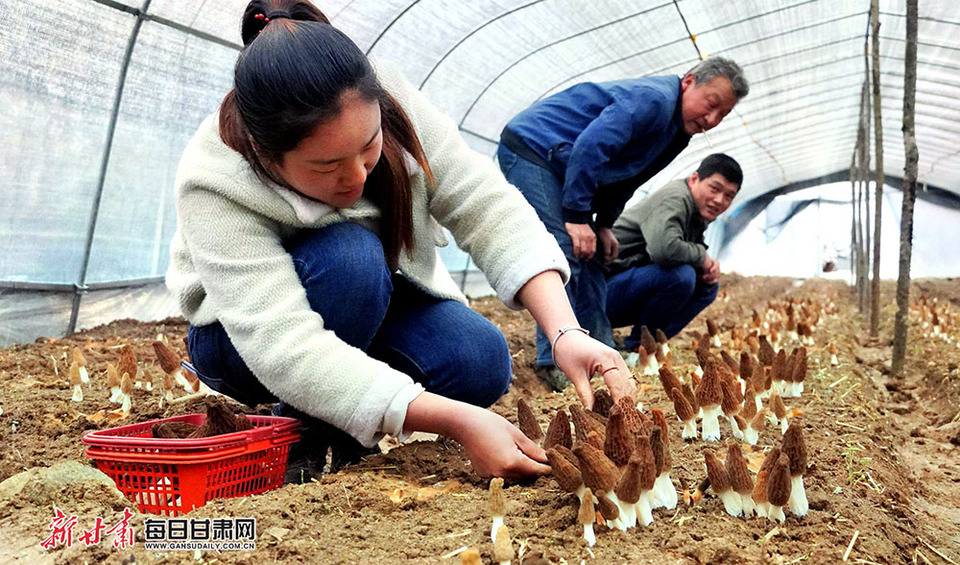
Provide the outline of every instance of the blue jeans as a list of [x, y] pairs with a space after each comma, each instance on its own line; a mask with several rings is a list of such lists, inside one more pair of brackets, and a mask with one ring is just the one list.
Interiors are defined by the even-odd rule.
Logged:
[[[311, 307], [323, 317], [324, 327], [331, 330], [342, 340], [408, 375], [430, 392], [483, 407], [491, 405], [507, 391], [512, 378], [512, 361], [504, 335], [490, 322], [458, 301], [438, 299], [429, 295], [398, 274], [391, 275], [379, 239], [370, 231], [356, 224], [340, 223], [316, 230], [308, 230], [286, 244]], [[213, 389], [250, 406], [278, 401], [251, 372], [231, 342], [221, 324], [190, 327], [188, 341], [191, 358], [201, 380]]]
[[652, 332], [659, 328], [669, 337], [676, 335], [700, 312], [713, 302], [717, 294], [718, 284], [706, 284], [700, 281], [697, 270], [689, 264], [672, 267], [662, 267], [655, 264], [631, 268], [607, 279], [607, 299], [606, 310], [613, 327], [633, 326], [633, 330], [625, 340], [625, 346], [632, 349], [640, 345], [641, 326], [646, 326]]
[[[574, 256], [572, 240], [564, 227], [562, 212], [563, 181], [551, 172], [519, 156], [501, 143], [498, 148], [499, 165], [507, 180], [516, 187], [533, 207], [549, 232], [556, 238], [568, 261], [571, 273], [569, 281], [565, 288], [569, 300], [579, 323], [595, 338], [608, 345], [613, 346], [611, 326], [604, 309], [607, 292], [601, 251], [596, 252], [590, 259], [579, 259]], [[538, 326], [536, 334], [537, 356], [537, 366], [552, 366], [551, 341]]]

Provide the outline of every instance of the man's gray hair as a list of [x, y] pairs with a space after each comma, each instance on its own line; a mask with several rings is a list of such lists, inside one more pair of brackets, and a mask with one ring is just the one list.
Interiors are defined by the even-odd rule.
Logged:
[[711, 57], [701, 62], [691, 69], [687, 74], [693, 76], [695, 80], [695, 84], [700, 84], [707, 83], [718, 76], [722, 76], [726, 78], [730, 81], [734, 95], [739, 100], [747, 96], [749, 92], [749, 85], [740, 66], [733, 61], [722, 57]]

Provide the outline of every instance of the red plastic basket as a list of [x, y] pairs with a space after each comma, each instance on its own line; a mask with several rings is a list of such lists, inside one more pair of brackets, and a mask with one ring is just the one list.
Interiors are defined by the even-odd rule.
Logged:
[[87, 456], [94, 460], [96, 467], [114, 480], [119, 490], [138, 505], [141, 512], [173, 516], [184, 514], [214, 499], [257, 494], [282, 486], [290, 446], [299, 440], [300, 421], [293, 418], [266, 416], [248, 416], [254, 428], [249, 430], [197, 439], [152, 438], [151, 427], [158, 422], [180, 421], [201, 425], [206, 418], [205, 414], [193, 414], [87, 433], [82, 437]]

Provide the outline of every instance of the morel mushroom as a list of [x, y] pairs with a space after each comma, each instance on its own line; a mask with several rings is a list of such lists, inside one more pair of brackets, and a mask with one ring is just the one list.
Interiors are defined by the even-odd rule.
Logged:
[[732, 488], [740, 496], [743, 516], [748, 518], [754, 515], [756, 508], [752, 496], [754, 485], [747, 464], [740, 447], [738, 443], [731, 443], [728, 447], [725, 469]]
[[697, 431], [694, 411], [687, 399], [679, 389], [675, 388], [671, 390], [671, 395], [678, 418], [684, 425], [681, 436], [685, 440], [696, 439]]
[[506, 525], [500, 525], [496, 534], [494, 544], [494, 560], [500, 565], [509, 565], [514, 557], [514, 550], [512, 546], [512, 538]]
[[520, 398], [517, 403], [517, 410], [518, 426], [522, 433], [535, 443], [539, 445], [544, 436], [541, 428], [532, 410], [523, 398]]
[[75, 361], [70, 365], [69, 375], [70, 383], [73, 387], [73, 392], [72, 401], [77, 402], [83, 402], [83, 392], [81, 386], [82, 379], [81, 377], [78, 363]]
[[582, 501], [586, 487], [583, 482], [582, 476], [580, 471], [576, 464], [560, 453], [557, 449], [551, 448], [546, 451], [547, 459], [552, 471], [551, 475], [565, 492], [574, 494]]
[[768, 517], [771, 521], [782, 523], [785, 519], [783, 507], [786, 506], [790, 498], [791, 489], [790, 464], [790, 459], [785, 453], [781, 453], [777, 461], [774, 465], [767, 478], [766, 493], [767, 500], [770, 506]]
[[491, 479], [489, 486], [488, 497], [488, 507], [492, 516], [491, 541], [496, 545], [499, 528], [504, 525], [504, 519], [506, 511], [506, 506], [503, 491], [504, 480], [500, 477]]
[[595, 509], [593, 501], [594, 497], [591, 490], [587, 488], [582, 498], [578, 514], [578, 524], [582, 526], [584, 530], [583, 538], [585, 539], [590, 547], [594, 546], [596, 542], [595, 532], [593, 526], [596, 520]]
[[89, 383], [89, 376], [88, 371], [86, 367], [86, 362], [81, 350], [79, 347], [74, 347], [73, 352], [73, 357], [78, 366], [79, 372], [79, 376], [82, 383]]
[[807, 468], [807, 450], [801, 428], [795, 421], [789, 427], [784, 435], [781, 449], [789, 458], [790, 466], [791, 486], [790, 497], [788, 503], [789, 509], [795, 516], [805, 516], [810, 508], [805, 492], [803, 477]]
[[702, 422], [702, 440], [707, 441], [718, 441], [720, 438], [719, 417], [721, 413], [722, 390], [717, 367], [718, 361], [710, 356], [704, 369], [704, 375], [696, 392], [697, 396], [697, 401], [703, 411]]
[[725, 511], [732, 516], [737, 517], [741, 515], [743, 510], [740, 495], [731, 488], [730, 482], [723, 464], [718, 460], [714, 452], [707, 448], [704, 452], [705, 464], [711, 487], [721, 500], [724, 506]]
[[548, 426], [547, 431], [542, 446], [545, 450], [561, 445], [567, 448], [572, 448], [572, 438], [569, 419], [565, 410], [559, 409]]

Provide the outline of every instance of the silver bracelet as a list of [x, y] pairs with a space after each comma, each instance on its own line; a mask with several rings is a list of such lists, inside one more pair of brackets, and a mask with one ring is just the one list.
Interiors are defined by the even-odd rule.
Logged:
[[576, 326], [564, 326], [559, 328], [555, 337], [553, 338], [551, 346], [551, 353], [554, 367], [557, 366], [555, 354], [555, 346], [559, 339], [566, 333], [572, 331], [577, 331], [589, 336], [590, 332], [582, 327]]

